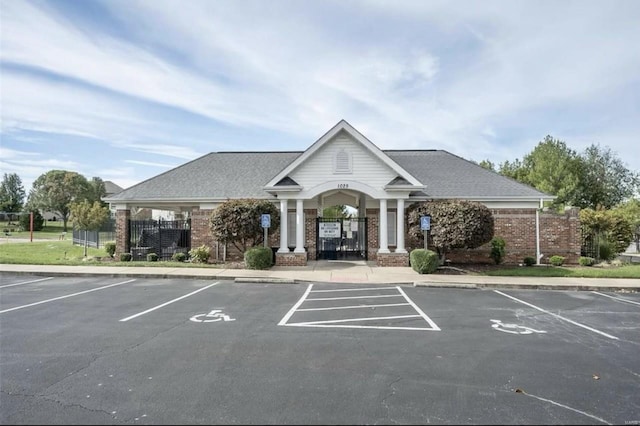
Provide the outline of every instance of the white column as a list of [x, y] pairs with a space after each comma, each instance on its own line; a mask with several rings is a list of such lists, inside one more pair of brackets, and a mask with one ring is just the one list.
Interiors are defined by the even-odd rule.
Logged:
[[296, 202], [296, 246], [294, 250], [295, 253], [305, 253], [304, 244], [304, 219], [303, 200], [299, 199]]
[[280, 202], [280, 247], [278, 251], [280, 253], [288, 253], [289, 251], [287, 242], [288, 242], [287, 228], [288, 200], [283, 198]]
[[397, 222], [396, 237], [397, 243], [395, 253], [407, 253], [405, 248], [404, 231], [404, 199], [397, 199], [397, 210], [396, 214]]
[[388, 246], [387, 212], [387, 199], [380, 199], [379, 218], [379, 241], [380, 245], [378, 253], [390, 253]]

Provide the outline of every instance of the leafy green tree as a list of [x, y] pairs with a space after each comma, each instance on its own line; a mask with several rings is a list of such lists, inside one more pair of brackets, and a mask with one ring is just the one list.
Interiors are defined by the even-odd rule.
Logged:
[[518, 158], [512, 162], [506, 161], [500, 164], [498, 171], [501, 174], [526, 184], [529, 184], [528, 179], [528, 171], [520, 160]]
[[[607, 243], [614, 250], [615, 254], [624, 252], [630, 244], [633, 238], [634, 231], [631, 223], [621, 210], [609, 210], [601, 208], [597, 209], [587, 208], [580, 211], [579, 216], [583, 234], [590, 234], [598, 237], [599, 241]], [[597, 249], [596, 257], [600, 258], [600, 244]]]
[[540, 191], [557, 196], [553, 203], [555, 207], [566, 204], [571, 204], [575, 199], [581, 172], [581, 162], [576, 152], [568, 148], [566, 143], [547, 135], [523, 160], [523, 167], [526, 172], [526, 182]]
[[420, 216], [431, 215], [431, 226], [430, 235], [442, 263], [448, 251], [458, 248], [476, 248], [491, 241], [494, 235], [494, 220], [490, 210], [481, 203], [463, 200], [442, 200], [411, 204], [407, 210], [408, 234], [410, 239], [415, 242], [419, 241], [423, 243], [424, 239], [423, 232], [420, 228]]
[[495, 167], [494, 163], [487, 159], [486, 159], [479, 162], [478, 165], [488, 170], [492, 171], [496, 171], [496, 167]]
[[279, 229], [280, 221], [280, 216], [278, 208], [271, 202], [267, 200], [251, 199], [238, 199], [236, 200], [229, 200], [223, 203], [214, 210], [210, 219], [210, 227], [212, 235], [219, 241], [225, 244], [230, 243], [244, 254], [246, 250], [252, 247], [262, 245], [264, 237], [264, 232], [261, 226], [261, 214], [271, 214], [271, 219], [269, 233], [273, 233]]
[[106, 190], [104, 181], [98, 177], [93, 177], [88, 183], [88, 188], [86, 196], [86, 199], [91, 202], [98, 201], [104, 206], [108, 205], [104, 201], [103, 203], [102, 198], [106, 196]]
[[[3, 179], [0, 185], [0, 211], [11, 213], [16, 213], [22, 210], [25, 198], [25, 191], [20, 178], [17, 174], [14, 173], [10, 174], [4, 173]], [[8, 215], [9, 223], [13, 219], [13, 215]]]
[[44, 218], [37, 209], [30, 209], [26, 208], [22, 213], [19, 218], [19, 223], [22, 229], [26, 231], [30, 231], [31, 223], [31, 213], [33, 213], [33, 231], [41, 231], [44, 227]]
[[109, 219], [110, 213], [108, 207], [103, 207], [100, 201], [95, 201], [92, 203], [86, 200], [82, 200], [84, 201], [71, 203], [69, 207], [71, 217], [74, 223], [74, 227], [85, 232], [84, 256], [87, 257], [87, 244], [86, 231], [96, 231]]
[[75, 172], [60, 170], [52, 170], [41, 175], [34, 181], [32, 189], [29, 196], [29, 203], [35, 206], [42, 211], [50, 211], [58, 213], [62, 218], [64, 231], [67, 231], [67, 225], [70, 213], [70, 203], [84, 200], [87, 196], [89, 185], [85, 177]]
[[640, 174], [629, 170], [611, 149], [607, 147], [603, 148], [598, 145], [592, 144], [584, 152], [581, 156], [582, 166], [582, 172], [580, 177], [577, 198], [574, 203], [577, 207], [596, 209], [600, 207], [610, 209], [640, 192]]
[[633, 198], [623, 203], [616, 207], [616, 210], [620, 210], [621, 214], [625, 216], [630, 223], [633, 230], [633, 239], [635, 243], [636, 248], [636, 252], [640, 253], [640, 199], [636, 198]]
[[336, 206], [327, 207], [323, 209], [323, 218], [345, 218], [349, 217], [349, 213], [345, 205], [334, 205]]

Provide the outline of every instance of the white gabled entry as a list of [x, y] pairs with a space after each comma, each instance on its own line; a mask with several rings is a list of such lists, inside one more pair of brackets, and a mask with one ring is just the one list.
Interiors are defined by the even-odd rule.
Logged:
[[281, 224], [280, 231], [280, 247], [277, 253], [289, 253], [287, 219], [289, 200], [295, 201], [296, 239], [294, 253], [305, 253], [304, 207], [305, 201], [317, 208], [316, 201], [326, 194], [338, 191], [351, 193], [355, 199], [364, 200], [368, 197], [379, 202], [380, 209], [378, 236], [379, 244], [378, 253], [389, 253], [387, 233], [387, 211], [388, 201], [395, 201], [397, 209], [396, 222], [393, 226], [396, 232], [396, 253], [407, 254], [404, 244], [404, 204], [411, 191], [424, 190], [424, 185], [394, 161], [347, 122], [342, 120], [264, 186], [265, 191], [277, 196], [280, 201]]

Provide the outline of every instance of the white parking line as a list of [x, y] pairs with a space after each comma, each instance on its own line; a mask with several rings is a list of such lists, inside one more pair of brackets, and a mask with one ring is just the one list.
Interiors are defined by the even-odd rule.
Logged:
[[640, 307], [640, 303], [633, 301], [628, 300], [623, 298], [617, 297], [612, 296], [595, 291], [592, 291], [592, 293], [602, 296], [606, 297], [619, 301], [632, 304], [639, 305]]
[[[383, 329], [433, 331], [440, 331], [440, 329], [416, 304], [411, 301], [403, 290], [399, 286], [374, 288], [321, 290], [312, 291], [313, 284], [310, 284], [303, 296], [301, 298], [282, 319], [277, 325], [282, 326], [317, 327], [354, 328]], [[411, 306], [418, 314], [398, 315], [379, 317], [367, 317], [330, 320], [310, 321], [294, 323], [287, 323], [295, 312], [324, 311], [381, 307], [396, 307], [398, 306]], [[339, 306], [308, 308], [299, 308], [306, 301], [332, 301], [349, 299], [376, 298], [382, 297], [404, 297], [407, 302], [403, 303], [379, 304], [374, 305], [368, 304], [361, 305]], [[308, 299], [309, 293], [316, 292], [355, 291], [379, 290], [382, 289], [396, 289], [400, 294], [382, 295], [358, 296], [319, 298]], [[430, 328], [420, 327], [364, 325], [344, 324], [348, 323], [381, 320], [408, 319], [409, 318], [423, 318], [430, 326]]]
[[523, 304], [542, 312], [553, 316], [559, 319], [570, 323], [588, 330], [604, 336], [611, 339], [619, 340], [619, 338], [585, 325], [572, 320], [557, 314], [551, 312], [529, 303], [509, 295], [502, 292], [498, 290], [492, 290], [495, 292], [506, 297]]
[[114, 284], [104, 286], [64, 296], [62, 296], [42, 301], [20, 306], [0, 311], [0, 314], [20, 309], [24, 308], [38, 305], [49, 302], [63, 299], [100, 290], [116, 286], [121, 285], [135, 281], [135, 279], [131, 279], [126, 281]]
[[39, 282], [47, 280], [53, 279], [53, 277], [49, 277], [45, 278], [33, 280], [22, 282], [11, 284], [0, 286], [0, 289], [3, 288], [15, 286], [32, 283]]
[[185, 298], [207, 289], [213, 286], [220, 284], [220, 282], [216, 282], [207, 286], [190, 293], [177, 298], [147, 310], [123, 319], [119, 320], [121, 322], [125, 322], [153, 311]]

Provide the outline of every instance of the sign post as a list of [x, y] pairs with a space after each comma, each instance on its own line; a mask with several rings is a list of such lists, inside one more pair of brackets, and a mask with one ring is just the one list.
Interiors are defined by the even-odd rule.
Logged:
[[264, 247], [267, 247], [268, 237], [268, 229], [270, 226], [270, 214], [262, 214], [261, 217], [261, 225], [263, 229], [264, 233], [263, 242]]
[[431, 216], [429, 215], [425, 215], [427, 216], [421, 216], [420, 220], [421, 228], [422, 232], [423, 230], [424, 238], [424, 247], [426, 251], [428, 248], [428, 232], [430, 229], [430, 222]]

